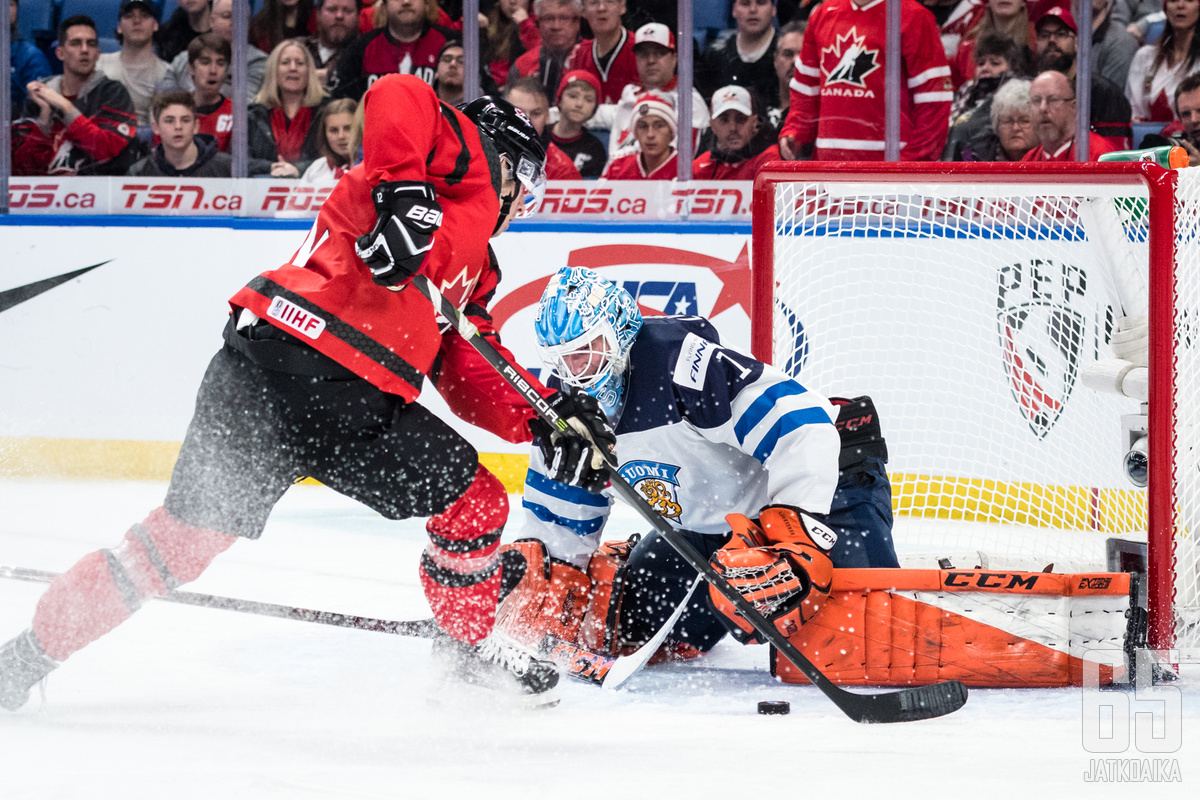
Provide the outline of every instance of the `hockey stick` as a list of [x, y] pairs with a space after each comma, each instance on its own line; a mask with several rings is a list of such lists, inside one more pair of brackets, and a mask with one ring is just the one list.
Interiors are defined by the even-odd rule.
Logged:
[[[432, 639], [442, 634], [434, 619], [399, 621], [322, 611], [201, 593], [176, 590], [155, 599], [167, 602], [320, 624], [417, 638]], [[610, 673], [626, 676], [617, 684], [623, 683], [649, 659], [683, 609], [682, 604], [668, 623], [653, 639], [654, 647], [647, 649], [648, 645], [627, 656], [613, 657], [593, 652], [551, 637], [543, 645], [550, 650], [550, 657], [575, 679], [601, 687], [609, 687]], [[34, 569], [0, 565], [0, 578], [47, 583], [53, 581], [60, 573]]]
[[[967, 688], [957, 680], [881, 693], [855, 694], [837, 686], [826, 676], [748, 602], [664, 519], [650, 506], [616, 470], [612, 462], [611, 487], [651, 524], [691, 567], [735, 607], [738, 613], [745, 619], [851, 719], [864, 723], [886, 723], [934, 718], [953, 712], [966, 703]], [[482, 335], [477, 328], [434, 288], [424, 275], [416, 275], [411, 283], [460, 334], [533, 408], [541, 420], [554, 429], [565, 432], [569, 426], [551, 406]]]
[[617, 659], [608, 672], [602, 686], [607, 689], [619, 689], [654, 655], [685, 610], [701, 580], [698, 575], [689, 588], [683, 600], [651, 639], [632, 654]]
[[538, 648], [547, 653], [549, 658], [568, 672], [571, 677], [608, 689], [619, 689], [646, 664], [658, 649], [685, 610], [700, 580], [698, 576], [689, 588], [688, 592], [669, 617], [649, 640], [635, 651], [627, 655], [614, 657], [586, 650], [573, 643], [563, 641], [548, 633]]
[[[155, 599], [173, 603], [246, 613], [277, 618], [309, 622], [333, 626], [422, 638], [434, 638], [440, 631], [433, 619], [409, 621], [395, 621], [287, 606], [276, 604], [207, 594], [176, 590]], [[18, 567], [0, 566], [0, 578], [49, 583], [57, 577], [60, 573]]]

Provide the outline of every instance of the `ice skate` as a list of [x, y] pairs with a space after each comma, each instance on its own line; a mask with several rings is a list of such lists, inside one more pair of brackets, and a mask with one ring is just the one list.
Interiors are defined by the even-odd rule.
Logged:
[[468, 645], [445, 635], [435, 639], [433, 645], [434, 660], [441, 671], [442, 682], [447, 694], [465, 685], [487, 691], [488, 698], [501, 705], [527, 709], [548, 708], [557, 705], [560, 699], [556, 688], [559, 680], [558, 669], [550, 662], [539, 659], [529, 650], [498, 631], [494, 631], [478, 645]]
[[11, 711], [16, 711], [28, 701], [31, 688], [58, 666], [57, 662], [45, 655], [32, 630], [26, 630], [20, 635], [0, 646], [0, 706]]

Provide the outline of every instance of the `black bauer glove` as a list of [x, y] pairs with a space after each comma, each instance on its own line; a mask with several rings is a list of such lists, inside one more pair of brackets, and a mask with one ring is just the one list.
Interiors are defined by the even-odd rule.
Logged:
[[581, 487], [592, 493], [599, 493], [607, 486], [609, 479], [608, 458], [615, 462], [616, 435], [595, 399], [585, 394], [566, 395], [560, 392], [550, 398], [553, 410], [570, 426], [569, 432], [556, 431], [538, 417], [530, 421], [530, 429], [539, 439], [539, 446], [552, 478], [558, 482]]
[[378, 216], [376, 224], [372, 231], [356, 238], [356, 253], [371, 271], [374, 282], [382, 286], [394, 287], [405, 282], [419, 270], [433, 244], [434, 236], [442, 222], [442, 211], [432, 184], [413, 181], [380, 182], [372, 191], [372, 199]]

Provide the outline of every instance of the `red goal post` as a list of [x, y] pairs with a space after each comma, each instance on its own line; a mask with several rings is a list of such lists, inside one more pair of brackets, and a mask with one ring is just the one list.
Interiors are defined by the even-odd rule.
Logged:
[[[872, 395], [889, 444], [898, 551], [904, 559], [950, 557], [958, 567], [1038, 568], [1039, 560], [1054, 560], [1057, 569], [1101, 568], [1108, 538], [1147, 540], [1151, 647], [1200, 649], [1200, 581], [1196, 537], [1200, 529], [1199, 415], [1200, 379], [1191, 341], [1200, 313], [1200, 169], [1172, 171], [1148, 162], [1061, 164], [948, 164], [772, 162], [759, 171], [754, 184], [752, 347], [757, 358], [774, 363], [826, 395]], [[1112, 356], [1108, 344], [1115, 318], [1148, 313], [1151, 336], [1148, 403], [1083, 387], [1080, 376], [1089, 363]], [[1119, 466], [1135, 434], [1123, 430], [1148, 412], [1149, 488], [1137, 490]]]

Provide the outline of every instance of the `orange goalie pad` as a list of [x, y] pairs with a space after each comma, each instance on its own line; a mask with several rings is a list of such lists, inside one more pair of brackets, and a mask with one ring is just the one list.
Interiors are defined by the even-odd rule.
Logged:
[[[584, 618], [592, 588], [591, 580], [581, 571], [549, 557], [542, 542], [530, 538], [500, 546], [506, 570], [514, 568], [519, 571], [520, 581], [501, 602], [496, 614], [496, 627], [512, 638], [530, 647], [536, 647], [547, 634], [564, 641], [574, 641]], [[515, 562], [511, 556], [521, 555]]]
[[[811, 617], [789, 641], [835, 683], [847, 685], [909, 685], [956, 679], [972, 687], [1053, 687], [1081, 684], [1083, 673], [1083, 654], [1090, 650], [1120, 651], [1125, 643], [1130, 586], [1128, 573], [1055, 574], [972, 570], [847, 570], [835, 570], [831, 595], [816, 602]], [[785, 683], [808, 683], [802, 673], [771, 648], [771, 671]], [[1124, 671], [1100, 664], [1100, 684], [1109, 684]]]

